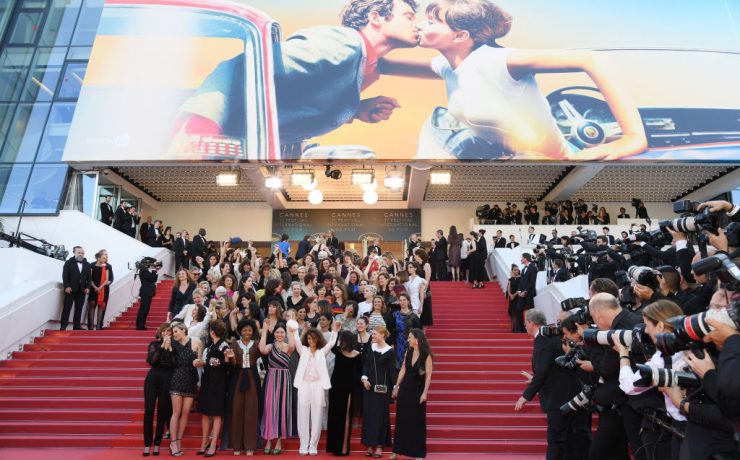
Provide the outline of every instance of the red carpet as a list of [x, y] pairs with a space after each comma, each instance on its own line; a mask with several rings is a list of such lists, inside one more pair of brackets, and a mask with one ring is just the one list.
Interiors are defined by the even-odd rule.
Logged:
[[[171, 280], [159, 284], [160, 296], [154, 300], [148, 324], [149, 332], [134, 331], [135, 305], [104, 331], [49, 331], [8, 360], [0, 363], [0, 446], [11, 449], [0, 450], [0, 458], [33, 458], [27, 448], [73, 448], [54, 455], [58, 460], [141, 457], [138, 450], [105, 448], [115, 447], [138, 448], [142, 445], [141, 424], [143, 413], [143, 380], [147, 370], [145, 359], [146, 347], [158, 325], [165, 318]], [[546, 448], [546, 421], [536, 402], [529, 403], [521, 413], [514, 413], [513, 407], [524, 386], [520, 370], [531, 370], [531, 341], [521, 334], [510, 334], [504, 297], [497, 285], [490, 283], [486, 289], [474, 290], [462, 283], [432, 283], [435, 326], [428, 331], [435, 358], [435, 366], [428, 406], [428, 446], [431, 458], [454, 457], [434, 454], [467, 454], [466, 460], [478, 458], [520, 458], [521, 453], [540, 459]], [[194, 449], [200, 442], [200, 417], [193, 413], [183, 443], [185, 448]], [[365, 450], [359, 442], [359, 430], [354, 430], [353, 450]], [[297, 450], [297, 440], [290, 440], [283, 445], [288, 450]], [[163, 442], [163, 456], [169, 455]], [[193, 450], [187, 456], [195, 457]]]

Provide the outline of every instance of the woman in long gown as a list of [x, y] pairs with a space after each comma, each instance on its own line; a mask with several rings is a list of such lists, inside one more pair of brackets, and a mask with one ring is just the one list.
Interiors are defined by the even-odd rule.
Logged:
[[[279, 455], [282, 451], [281, 440], [294, 436], [293, 387], [291, 373], [289, 369], [291, 357], [295, 348], [294, 338], [292, 334], [287, 334], [283, 323], [278, 323], [275, 327], [273, 333], [275, 337], [273, 344], [267, 344], [266, 334], [262, 334], [259, 345], [259, 349], [262, 354], [268, 356], [268, 369], [265, 381], [265, 404], [261, 428], [262, 436], [265, 441], [264, 453], [268, 455], [272, 453]], [[272, 439], [276, 440], [274, 450], [270, 448]]]
[[349, 455], [352, 427], [352, 420], [355, 410], [356, 403], [355, 382], [359, 381], [362, 355], [357, 349], [357, 341], [354, 333], [345, 329], [340, 333], [337, 346], [332, 348], [332, 352], [336, 355], [334, 372], [331, 378], [331, 388], [329, 392], [329, 405], [327, 431], [327, 451], [338, 456]]
[[226, 395], [228, 377], [231, 367], [227, 357], [232, 355], [231, 349], [224, 339], [227, 333], [225, 325], [222, 320], [213, 320], [210, 324], [209, 333], [212, 345], [205, 350], [203, 357], [203, 374], [201, 380], [201, 389], [198, 404], [198, 412], [202, 414], [202, 441], [198, 454], [210, 456], [215, 454], [217, 441], [220, 435], [227, 402]]
[[449, 247], [448, 252], [448, 265], [450, 269], [452, 277], [452, 281], [460, 281], [461, 250], [462, 243], [462, 239], [457, 231], [456, 226], [452, 225], [449, 230], [449, 233], [447, 238]]
[[[108, 254], [107, 250], [103, 249], [95, 254], [96, 263], [91, 266], [91, 287], [88, 299], [88, 330], [103, 329], [105, 311], [108, 301], [110, 290], [110, 286], [114, 279], [113, 274], [112, 267], [108, 262]], [[97, 310], [97, 319], [96, 316], [96, 308]]]
[[431, 281], [432, 269], [428, 261], [428, 254], [421, 250], [415, 252], [415, 260], [418, 265], [418, 270], [417, 274], [424, 279], [425, 285], [423, 295], [422, 309], [420, 311], [419, 315], [422, 327], [425, 331], [427, 326], [433, 326], [432, 301]]
[[510, 276], [507, 289], [508, 309], [508, 313], [510, 317], [512, 332], [521, 332], [522, 322], [522, 315], [519, 309], [519, 298], [518, 294], [519, 290], [520, 270], [516, 264], [512, 264], [511, 271], [511, 278]]
[[391, 346], [386, 343], [388, 332], [384, 326], [377, 326], [372, 334], [372, 345], [364, 361], [362, 380], [365, 390], [363, 397], [363, 418], [361, 443], [367, 447], [367, 454], [378, 458], [382, 457], [383, 447], [391, 445], [390, 413], [391, 393], [390, 389], [396, 380], [397, 373], [396, 366], [396, 356]]
[[397, 356], [397, 363], [403, 364], [403, 357], [406, 351], [408, 342], [407, 339], [409, 331], [420, 326], [420, 322], [419, 317], [410, 309], [411, 301], [408, 293], [403, 292], [399, 294], [398, 298], [401, 309], [394, 314], [396, 333], [395, 349]]
[[424, 458], [426, 454], [426, 404], [428, 391], [431, 381], [433, 366], [432, 354], [426, 337], [420, 329], [412, 329], [408, 335], [409, 347], [395, 385], [392, 396], [397, 402], [393, 452], [390, 456], [391, 460], [395, 459], [397, 455], [402, 455], [415, 458]]
[[230, 439], [230, 444], [234, 450], [235, 455], [239, 455], [242, 450], [246, 451], [248, 455], [252, 455], [257, 447], [259, 435], [259, 416], [261, 395], [260, 380], [257, 370], [256, 362], [260, 355], [258, 345], [254, 343], [253, 336], [257, 328], [253, 320], [241, 320], [237, 328], [241, 338], [232, 345], [233, 354], [229, 354], [229, 360], [234, 367], [232, 382], [232, 389]]
[[[367, 317], [362, 316], [357, 319], [356, 349], [360, 354], [360, 367], [364, 363], [365, 357], [372, 343], [372, 338], [368, 330], [369, 321]], [[354, 416], [358, 419], [362, 417], [362, 410], [364, 387], [358, 376], [354, 383], [355, 393]]]

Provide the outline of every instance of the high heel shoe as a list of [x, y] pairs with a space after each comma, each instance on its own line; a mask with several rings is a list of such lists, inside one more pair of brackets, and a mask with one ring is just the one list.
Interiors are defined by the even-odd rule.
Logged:
[[[170, 455], [174, 457], [179, 457], [184, 455], [180, 448], [179, 441], [180, 440], [176, 440], [171, 442], [169, 447], [170, 451]], [[174, 451], [172, 447], [174, 445], [173, 444], [177, 446], [178, 450]]]
[[159, 456], [160, 454], [159, 450], [159, 446], [154, 446], [152, 451], [152, 455], [155, 456]]
[[209, 448], [210, 446], [210, 440], [208, 443], [202, 450], [198, 450], [196, 453], [196, 455], [204, 455]]
[[150, 447], [148, 446], [146, 446], [142, 454], [143, 457], [148, 457], [150, 454]]

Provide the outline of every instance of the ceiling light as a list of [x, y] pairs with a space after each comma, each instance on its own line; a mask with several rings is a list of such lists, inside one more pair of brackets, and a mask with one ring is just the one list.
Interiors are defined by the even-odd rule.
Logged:
[[313, 170], [307, 169], [300, 169], [298, 170], [293, 170], [291, 174], [291, 185], [296, 186], [305, 186], [309, 185], [314, 181], [315, 175]]
[[338, 169], [334, 169], [332, 170], [330, 165], [327, 164], [326, 167], [325, 172], [325, 176], [332, 179], [337, 180], [341, 179], [342, 175], [342, 171]]
[[217, 186], [225, 187], [230, 186], [237, 186], [239, 183], [240, 175], [238, 170], [231, 171], [222, 171], [217, 173], [216, 178], [216, 182]]
[[373, 191], [377, 190], [377, 188], [378, 184], [376, 180], [374, 180], [368, 184], [362, 184], [361, 187], [363, 191]]
[[433, 185], [449, 185], [451, 181], [451, 171], [446, 169], [435, 169], [430, 172], [430, 183]]
[[371, 184], [374, 180], [374, 171], [372, 168], [368, 169], [362, 168], [364, 169], [352, 169], [352, 184], [354, 185]]
[[386, 176], [384, 179], [384, 186], [389, 189], [393, 191], [399, 191], [403, 189], [404, 183], [404, 176], [402, 170], [394, 169], [386, 172]]
[[373, 190], [370, 190], [363, 193], [363, 200], [366, 204], [370, 205], [374, 205], [378, 200], [378, 196], [377, 192]]
[[315, 205], [319, 205], [323, 200], [323, 193], [318, 189], [313, 189], [308, 195], [308, 200], [311, 204]]
[[305, 184], [302, 185], [302, 188], [307, 191], [311, 191], [316, 189], [318, 185], [317, 179], [314, 177], [313, 181], [311, 183]]

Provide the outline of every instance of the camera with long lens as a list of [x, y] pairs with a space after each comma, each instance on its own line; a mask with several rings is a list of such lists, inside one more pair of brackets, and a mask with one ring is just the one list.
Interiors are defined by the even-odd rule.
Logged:
[[648, 287], [655, 291], [659, 289], [658, 275], [651, 267], [639, 266], [634, 265], [628, 268], [627, 273], [630, 279], [643, 286]]
[[667, 233], [666, 229], [670, 228], [671, 230], [686, 233], [698, 233], [705, 230], [717, 235], [720, 227], [720, 217], [719, 213], [712, 213], [708, 207], [701, 211], [698, 210], [699, 203], [688, 200], [674, 202], [673, 207], [674, 212], [682, 215], [674, 220], [663, 220], [659, 221], [659, 226], [664, 233]]
[[696, 262], [691, 265], [692, 270], [698, 275], [704, 275], [713, 271], [719, 280], [724, 284], [726, 288], [732, 291], [738, 291], [740, 287], [740, 269], [725, 253], [719, 253], [712, 256], [707, 257]]
[[618, 298], [622, 306], [629, 308], [637, 304], [637, 300], [633, 290], [628, 272], [623, 270], [619, 270], [614, 273], [615, 278], [615, 282], [619, 288], [618, 293]]
[[679, 387], [692, 389], [701, 387], [701, 381], [698, 376], [691, 372], [686, 372], [670, 369], [661, 368], [655, 369], [645, 364], [636, 364], [636, 366], [641, 378], [633, 384], [638, 387]]
[[582, 387], [582, 391], [560, 407], [561, 414], [566, 415], [581, 410], [591, 410], [595, 404], [592, 399], [598, 386], [587, 384]]
[[559, 366], [568, 370], [574, 370], [580, 367], [577, 361], [581, 361], [586, 360], [588, 356], [583, 348], [577, 345], [573, 342], [569, 340], [570, 351], [564, 355], [559, 356], [555, 358], [555, 363]]
[[645, 323], [637, 324], [632, 330], [613, 330], [601, 331], [594, 329], [585, 330], [583, 334], [583, 340], [586, 345], [597, 346], [612, 348], [619, 343], [633, 354], [653, 355], [655, 347], [651, 338], [645, 331]]
[[143, 257], [143, 258], [135, 262], [135, 266], [137, 270], [148, 270], [152, 269], [156, 270], [162, 268], [163, 263], [154, 258], [150, 257]]
[[703, 338], [714, 329], [707, 322], [708, 319], [712, 319], [729, 326], [735, 330], [738, 330], [740, 319], [736, 308], [729, 309], [723, 308], [715, 309], [713, 308], [704, 312], [688, 316], [680, 316], [668, 319], [668, 322], [674, 326], [675, 331], [671, 333], [660, 333], [656, 335], [656, 347], [664, 354], [672, 355], [679, 351], [701, 348], [703, 347]]
[[563, 335], [562, 329], [559, 324], [555, 325], [551, 325], [541, 326], [538, 332], [544, 337], [558, 337]]

